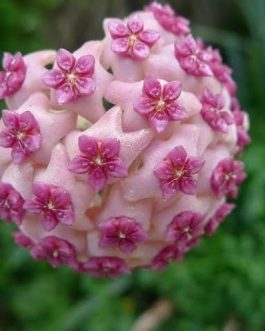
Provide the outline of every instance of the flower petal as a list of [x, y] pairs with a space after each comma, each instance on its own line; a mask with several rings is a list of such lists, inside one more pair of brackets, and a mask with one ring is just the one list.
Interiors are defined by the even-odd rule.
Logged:
[[58, 222], [58, 221], [56, 217], [53, 212], [48, 211], [43, 216], [41, 220], [41, 222], [43, 226], [46, 231], [50, 231], [52, 230], [57, 226]]
[[111, 47], [112, 51], [117, 54], [122, 56], [126, 55], [129, 49], [129, 43], [128, 38], [120, 38], [113, 40]]
[[3, 113], [3, 122], [7, 129], [14, 130], [18, 130], [19, 128], [19, 115], [13, 111], [11, 111], [5, 110]]
[[139, 16], [136, 15], [134, 16], [128, 20], [127, 26], [131, 33], [133, 34], [137, 34], [142, 31], [144, 26], [142, 21]]
[[161, 95], [161, 85], [159, 81], [158, 80], [151, 77], [147, 77], [144, 81], [143, 88], [143, 92], [148, 96], [151, 98], [158, 100], [160, 99]]
[[66, 81], [65, 76], [63, 72], [57, 69], [53, 69], [44, 73], [42, 79], [45, 84], [50, 87], [55, 88], [59, 87], [62, 83]]
[[166, 106], [166, 110], [169, 115], [170, 119], [179, 121], [187, 118], [187, 112], [185, 108], [179, 105], [175, 102], [171, 103]]
[[120, 142], [118, 139], [112, 138], [107, 138], [101, 141], [101, 153], [103, 158], [105, 158], [109, 159], [118, 156], [120, 151]]
[[168, 102], [176, 100], [180, 95], [182, 88], [182, 86], [180, 82], [178, 81], [173, 81], [164, 85], [163, 90], [163, 100], [166, 102]]
[[149, 120], [154, 129], [158, 132], [160, 132], [164, 131], [168, 124], [168, 118], [167, 114], [163, 111], [158, 111], [153, 114], [153, 115], [149, 117]]
[[148, 97], [143, 96], [141, 97], [140, 97], [134, 105], [134, 110], [138, 113], [142, 115], [146, 115], [152, 111], [153, 111], [156, 105], [154, 100]]
[[76, 81], [76, 87], [79, 93], [84, 96], [84, 95], [88, 96], [94, 93], [95, 89], [96, 89], [96, 85], [94, 79], [87, 77], [78, 77]]
[[149, 46], [150, 47], [152, 47], [156, 41], [160, 38], [160, 33], [156, 31], [152, 30], [143, 30], [139, 35], [139, 39]]
[[78, 140], [78, 144], [80, 151], [90, 158], [97, 156], [98, 152], [98, 141], [94, 138], [89, 136], [83, 135], [81, 135]]
[[104, 187], [107, 181], [107, 177], [101, 168], [97, 168], [93, 170], [94, 171], [90, 173], [89, 178], [89, 183], [94, 191], [97, 192], [101, 191]]
[[94, 56], [90, 55], [85, 55], [83, 56], [82, 56], [77, 60], [75, 68], [75, 72], [78, 74], [82, 74], [83, 75], [85, 74], [91, 76], [93, 75], [95, 67], [95, 60]]
[[75, 98], [76, 100], [76, 95], [74, 92], [72, 85], [70, 83], [66, 83], [61, 86], [60, 86], [58, 90], [56, 90], [56, 96], [57, 102], [61, 105], [65, 104], [74, 100]]
[[150, 52], [150, 50], [148, 46], [143, 42], [139, 40], [136, 40], [132, 48], [132, 58], [139, 60], [141, 60], [145, 59], [149, 56]]
[[68, 170], [69, 170], [74, 173], [79, 174], [83, 174], [88, 172], [90, 168], [90, 163], [86, 156], [81, 156], [81, 155], [74, 158], [69, 162], [68, 166]]
[[128, 36], [129, 34], [128, 30], [124, 23], [120, 20], [116, 20], [118, 19], [114, 20], [111, 20], [108, 24], [108, 28], [110, 33], [113, 38], [122, 38]]
[[118, 178], [122, 178], [127, 176], [128, 174], [128, 169], [125, 165], [123, 161], [120, 158], [110, 162], [103, 168], [107, 168], [107, 172], [111, 177]]
[[186, 177], [184, 177], [180, 178], [179, 182], [180, 188], [181, 191], [186, 194], [191, 195], [195, 195], [197, 186], [197, 181], [190, 176]]
[[25, 111], [24, 113], [20, 114], [19, 122], [19, 126], [22, 131], [27, 132], [28, 132], [34, 129], [38, 129], [39, 127], [37, 122], [33, 114], [29, 111]]
[[65, 49], [62, 48], [58, 50], [57, 55], [57, 64], [60, 69], [65, 72], [71, 72], [75, 64], [75, 59], [73, 55], [70, 52]]
[[0, 134], [0, 146], [5, 148], [9, 148], [13, 146], [12, 145], [16, 142], [15, 141], [14, 135], [7, 131], [2, 131]]

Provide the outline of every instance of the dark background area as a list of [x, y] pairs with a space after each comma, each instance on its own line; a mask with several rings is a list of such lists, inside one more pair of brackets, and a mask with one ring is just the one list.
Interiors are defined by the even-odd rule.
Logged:
[[[66, 268], [54, 270], [44, 263], [34, 262], [25, 251], [16, 247], [11, 238], [13, 227], [0, 222], [0, 331], [124, 331], [129, 330], [138, 318], [156, 302], [162, 299], [168, 299], [174, 309], [169, 318], [157, 326], [156, 331], [234, 331], [238, 330], [255, 331], [265, 330], [265, 151], [264, 143], [265, 109], [265, 0], [179, 0], [169, 1], [177, 12], [191, 19], [194, 34], [202, 37], [209, 43], [220, 48], [225, 59], [234, 69], [234, 76], [239, 85], [238, 94], [243, 107], [250, 114], [252, 143], [243, 156], [249, 177], [241, 189], [236, 210], [222, 226], [214, 237], [202, 239], [201, 244], [189, 254], [184, 262], [172, 265], [162, 272], [136, 271], [130, 276], [114, 280], [97, 280], [84, 275], [75, 274]], [[64, 47], [72, 51], [87, 40], [104, 37], [101, 23], [103, 18], [109, 16], [121, 17], [143, 6], [148, 1], [88, 0], [1, 0], [0, 5], [0, 54], [4, 51], [27, 53], [42, 48], [55, 48]]]

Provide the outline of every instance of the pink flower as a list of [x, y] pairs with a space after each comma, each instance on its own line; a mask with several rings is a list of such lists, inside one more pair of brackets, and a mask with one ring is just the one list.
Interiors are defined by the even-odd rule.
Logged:
[[92, 77], [94, 73], [95, 69], [95, 60], [94, 56], [90, 55], [84, 55], [77, 59], [68, 51], [64, 49], [59, 49], [57, 55], [57, 59], [56, 59], [58, 68], [49, 70], [44, 74], [43, 79], [44, 83], [50, 87], [56, 90], [56, 97], [57, 101], [60, 105], [68, 103], [77, 99], [82, 96], [88, 96], [94, 93], [96, 87], [94, 79]]
[[99, 228], [101, 232], [101, 238], [100, 236], [99, 246], [104, 248], [116, 245], [118, 246], [120, 250], [126, 254], [132, 253], [135, 249], [137, 243], [141, 243], [148, 239], [148, 235], [143, 229], [140, 224], [137, 223], [134, 219], [123, 216], [111, 218], [106, 221], [99, 224]]
[[27, 236], [25, 235], [21, 232], [18, 231], [13, 233], [13, 237], [17, 245], [23, 248], [27, 248], [30, 249], [32, 248], [34, 244], [32, 240]]
[[201, 114], [203, 118], [209, 125], [213, 130], [223, 133], [228, 133], [228, 126], [234, 123], [233, 117], [228, 111], [224, 110], [224, 101], [223, 97], [219, 94], [214, 94], [207, 88], [205, 88], [202, 95], [201, 100], [202, 105]]
[[179, 250], [177, 246], [176, 245], [172, 245], [164, 248], [154, 257], [152, 261], [152, 265], [153, 269], [159, 270], [160, 269], [164, 269], [170, 262], [175, 261], [179, 261], [183, 259], [183, 252]]
[[82, 265], [81, 270], [90, 274], [97, 277], [107, 276], [111, 278], [115, 278], [121, 274], [129, 274], [129, 270], [125, 262], [121, 258], [115, 257], [91, 257], [89, 260]]
[[235, 82], [232, 77], [232, 69], [223, 63], [219, 52], [215, 50], [212, 50], [212, 53], [208, 48], [209, 55], [213, 56], [212, 57], [210, 64], [211, 69], [214, 75], [219, 81], [225, 85], [231, 95], [233, 95], [236, 93], [237, 87]]
[[250, 143], [250, 137], [245, 127], [246, 114], [242, 111], [238, 110], [234, 110], [233, 113], [235, 123], [237, 127], [237, 143], [240, 153], [244, 148], [244, 147]]
[[110, 21], [108, 27], [113, 40], [111, 48], [113, 52], [121, 56], [126, 57], [130, 57], [136, 60], [142, 60], [148, 57], [150, 52], [150, 48], [156, 43], [160, 36], [159, 32], [152, 30], [144, 30], [144, 25], [142, 21], [138, 16], [134, 16], [128, 20], [127, 25], [125, 25], [122, 21], [117, 19]]
[[75, 249], [73, 245], [67, 241], [59, 238], [55, 236], [47, 236], [41, 240], [38, 244], [34, 245], [31, 250], [31, 254], [34, 259], [39, 260], [47, 260], [54, 267], [58, 267], [59, 265], [66, 264], [72, 266], [76, 266], [76, 253]]
[[213, 74], [210, 65], [211, 56], [202, 48], [200, 41], [196, 41], [191, 35], [188, 35], [183, 41], [175, 43], [175, 55], [180, 64], [181, 68], [187, 72], [187, 74], [196, 76], [200, 77], [207, 76], [212, 76]]
[[79, 148], [82, 153], [71, 160], [68, 166], [69, 170], [77, 174], [81, 174], [88, 173], [88, 180], [90, 185], [95, 192], [102, 190], [106, 183], [109, 177], [120, 178], [127, 176], [128, 172], [127, 168], [122, 160], [119, 156], [120, 152], [120, 141], [114, 138], [110, 138], [99, 140], [85, 135], [81, 135], [78, 140]]
[[5, 98], [9, 96], [12, 96], [15, 92], [19, 90], [23, 83], [25, 78], [26, 72], [26, 65], [20, 52], [13, 55], [9, 53], [4, 53], [3, 61], [3, 65], [4, 71], [0, 71], [0, 99]]
[[234, 198], [237, 196], [238, 190], [237, 186], [247, 177], [243, 170], [244, 166], [243, 162], [236, 160], [231, 159], [227, 158], [218, 163], [212, 174], [211, 179], [211, 185], [214, 192], [218, 199], [222, 197], [222, 196], [227, 195], [230, 197]]
[[189, 24], [190, 24], [189, 20], [181, 16], [176, 16], [174, 11], [169, 4], [163, 5], [157, 2], [153, 2], [148, 6], [146, 8], [147, 11], [151, 11], [154, 15], [156, 19], [163, 28], [168, 31], [173, 33], [178, 36], [185, 35], [189, 34], [190, 32]]
[[25, 212], [23, 208], [24, 200], [20, 194], [20, 193], [15, 190], [11, 185], [6, 183], [0, 182], [0, 217], [7, 221], [10, 221], [15, 223], [18, 225], [20, 225], [24, 216]]
[[167, 83], [162, 87], [158, 79], [154, 79], [149, 77], [144, 80], [143, 89], [143, 93], [134, 106], [134, 110], [144, 117], [147, 118], [156, 131], [159, 132], [163, 131], [167, 126], [169, 121], [179, 121], [187, 118], [187, 112], [182, 106], [177, 103], [177, 100], [181, 93], [182, 88], [180, 82], [174, 81]]
[[195, 212], [187, 211], [183, 211], [175, 216], [167, 228], [166, 240], [173, 243], [174, 242], [179, 249], [182, 250], [189, 246], [193, 241], [197, 239], [204, 233], [204, 229], [202, 221], [202, 215]]
[[42, 224], [46, 231], [50, 231], [56, 227], [60, 223], [67, 225], [72, 225], [74, 222], [74, 214], [72, 202], [69, 193], [62, 188], [49, 184], [42, 183], [38, 182], [39, 183], [33, 183], [33, 193], [34, 195], [32, 199], [25, 202], [24, 207], [26, 210], [34, 214], [40, 215]]
[[211, 217], [209, 221], [205, 227], [205, 233], [209, 235], [213, 235], [219, 226], [232, 211], [235, 207], [235, 205], [234, 204], [224, 203], [218, 208], [214, 215], [214, 216]]
[[204, 162], [200, 157], [187, 156], [187, 152], [185, 150], [182, 146], [178, 146], [173, 149], [170, 152], [156, 168], [155, 168], [154, 172], [155, 176], [159, 179], [162, 192], [165, 199], [168, 199], [172, 197], [179, 191], [180, 191], [186, 194], [195, 195], [197, 182], [194, 178], [194, 175], [198, 173], [203, 166]]
[[9, 111], [5, 110], [3, 114], [3, 122], [7, 130], [0, 132], [0, 146], [6, 148], [12, 148], [12, 156], [14, 163], [19, 164], [21, 163], [33, 153], [39, 150], [41, 143], [41, 138], [40, 129], [37, 121], [33, 115], [30, 111], [26, 111], [21, 114], [19, 114], [13, 111]]

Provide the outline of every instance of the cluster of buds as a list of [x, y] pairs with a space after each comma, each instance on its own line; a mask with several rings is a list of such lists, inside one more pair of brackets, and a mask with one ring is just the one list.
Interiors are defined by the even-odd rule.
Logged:
[[34, 259], [47, 261], [54, 267], [65, 264], [77, 271], [97, 276], [105, 275], [114, 277], [138, 267], [161, 269], [172, 260], [181, 260], [188, 251], [197, 244], [203, 235], [211, 235], [234, 207], [230, 200], [236, 197], [239, 184], [245, 179], [244, 164], [236, 157], [249, 142], [247, 114], [241, 110], [235, 95], [236, 85], [231, 76], [231, 69], [224, 65], [218, 51], [192, 36], [188, 20], [176, 14], [171, 7], [154, 2], [141, 11], [135, 13], [124, 19], [106, 19], [104, 23], [105, 37], [100, 41], [89, 41], [73, 53], [64, 49], [41, 51], [24, 56], [5, 53], [3, 61], [3, 69], [0, 73], [0, 97], [6, 100], [7, 110], [3, 110], [0, 125], [0, 217], [7, 222], [14, 222], [20, 230], [14, 233], [16, 244], [29, 250]]

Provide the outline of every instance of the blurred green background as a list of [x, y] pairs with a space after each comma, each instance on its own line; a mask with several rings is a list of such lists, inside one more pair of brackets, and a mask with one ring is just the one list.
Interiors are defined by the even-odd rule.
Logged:
[[[201, 36], [208, 42], [220, 48], [226, 60], [234, 69], [234, 76], [239, 86], [239, 97], [244, 109], [248, 111], [251, 121], [252, 145], [246, 151], [243, 157], [247, 167], [248, 177], [240, 192], [237, 209], [213, 237], [202, 240], [201, 244], [189, 254], [183, 263], [172, 265], [163, 272], [138, 271], [129, 276], [114, 281], [92, 279], [85, 275], [78, 275], [64, 267], [54, 272], [47, 264], [33, 262], [26, 252], [16, 247], [10, 235], [14, 227], [0, 223], [0, 331], [126, 331], [131, 329], [137, 319], [155, 303], [164, 299], [169, 300], [173, 309], [168, 319], [160, 323], [152, 330], [161, 331], [235, 331], [239, 330], [254, 331], [265, 330], [265, 129], [265, 0], [179, 0], [169, 2], [179, 13], [187, 16], [191, 19], [194, 33]], [[63, 47], [73, 50], [89, 39], [94, 39], [103, 37], [101, 22], [105, 16], [123, 16], [147, 3], [146, 1], [117, 0], [1, 0], [0, 5], [0, 52], [20, 50], [24, 53], [44, 48], [54, 48]]]

